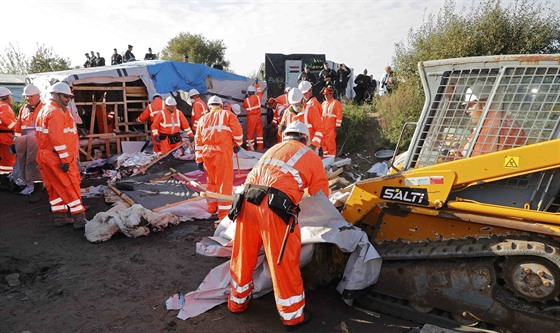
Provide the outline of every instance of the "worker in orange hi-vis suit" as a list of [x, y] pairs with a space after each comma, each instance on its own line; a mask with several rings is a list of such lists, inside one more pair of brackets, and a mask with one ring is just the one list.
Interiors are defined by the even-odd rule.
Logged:
[[301, 235], [297, 219], [300, 201], [306, 188], [311, 196], [323, 191], [328, 197], [329, 192], [327, 176], [319, 156], [308, 147], [309, 135], [307, 125], [297, 121], [288, 125], [284, 133], [283, 141], [270, 148], [262, 157], [247, 177], [243, 194], [236, 195], [228, 217], [236, 222], [236, 227], [230, 266], [231, 280], [231, 290], [228, 302], [228, 308], [231, 312], [238, 313], [245, 311], [248, 307], [253, 289], [253, 273], [259, 253], [263, 247], [271, 274], [277, 310], [283, 323], [290, 332], [311, 320], [311, 313], [304, 309], [306, 301], [300, 269]]
[[307, 125], [310, 133], [311, 141], [311, 147], [317, 154], [321, 146], [324, 133], [324, 126], [322, 116], [319, 110], [313, 105], [303, 103], [303, 94], [299, 88], [292, 88], [288, 94], [288, 98], [290, 105], [288, 109], [284, 111], [279, 127], [280, 132], [283, 132], [287, 125], [297, 120]]
[[204, 101], [200, 97], [199, 91], [195, 89], [191, 89], [188, 93], [190, 99], [192, 104], [192, 110], [191, 119], [192, 131], [196, 133], [198, 127], [198, 123], [201, 117], [205, 114], [209, 112], [208, 107]]
[[342, 103], [334, 98], [334, 91], [332, 87], [328, 86], [323, 91], [323, 95], [325, 96], [325, 100], [322, 104], [324, 125], [325, 129], [325, 134], [322, 142], [323, 154], [324, 157], [336, 157], [336, 130], [341, 126], [343, 114], [342, 113]]
[[287, 97], [290, 89], [291, 89], [290, 87], [286, 87], [283, 94], [275, 98], [275, 99], [277, 103], [285, 108], [288, 108], [289, 106], [288, 98]]
[[[156, 115], [157, 114], [162, 112], [164, 108], [164, 102], [160, 94], [157, 93], [152, 96], [152, 102], [146, 106], [144, 110], [136, 120], [136, 122], [140, 123], [149, 120], [150, 130]], [[154, 148], [154, 152], [159, 153], [159, 145], [156, 145], [155, 137], [152, 133], [152, 141]]]
[[20, 108], [16, 122], [15, 131], [15, 137], [14, 141], [16, 154], [16, 163], [11, 177], [19, 184], [27, 186], [19, 194], [27, 195], [31, 194], [35, 189], [34, 182], [42, 181], [42, 177], [38, 168], [36, 160], [38, 148], [36, 136], [36, 118], [43, 106], [40, 97], [40, 90], [34, 84], [30, 84], [24, 87], [23, 94], [27, 102]]
[[318, 109], [319, 113], [322, 114], [323, 112], [321, 102], [319, 102], [317, 98], [314, 96], [312, 96], [312, 84], [308, 81], [301, 81], [298, 86], [298, 87], [301, 91], [303, 94], [303, 102], [306, 104], [311, 105]]
[[257, 144], [256, 150], [260, 150], [264, 149], [263, 127], [261, 113], [262, 90], [257, 82], [254, 86], [249, 86], [247, 90], [247, 97], [244, 99], [243, 106], [246, 110], [247, 114], [247, 125], [246, 132], [247, 150], [255, 150], [254, 143], [255, 132]]
[[277, 100], [273, 98], [269, 98], [267, 102], [267, 107], [272, 110], [273, 114], [273, 118], [271, 123], [273, 127], [277, 130], [277, 138], [278, 142], [282, 141], [282, 135], [279, 130], [278, 132], [278, 127], [281, 121], [283, 113], [285, 110], [285, 106], [277, 102]]
[[159, 146], [159, 151], [162, 155], [181, 145], [182, 141], [180, 130], [184, 130], [186, 133], [190, 142], [194, 142], [194, 135], [185, 116], [181, 111], [177, 109], [177, 103], [174, 97], [170, 96], [165, 99], [165, 105], [163, 111], [155, 115], [153, 124], [152, 125], [152, 134], [155, 139], [155, 145]]
[[[74, 97], [69, 86], [63, 82], [58, 82], [51, 87], [50, 100], [42, 109], [36, 120], [36, 126], [38, 146], [37, 162], [42, 175], [44, 184], [48, 193], [52, 212], [54, 216], [53, 223], [58, 227], [73, 223], [75, 229], [83, 229], [86, 223], [85, 208], [82, 204], [80, 186], [81, 177], [78, 168], [78, 136], [76, 126], [68, 108], [69, 101]], [[73, 218], [66, 216], [69, 210]]]
[[[236, 115], [232, 112], [222, 109], [222, 100], [216, 96], [212, 96], [208, 101], [210, 108], [210, 112], [203, 116], [199, 122], [199, 129], [195, 135], [195, 157], [199, 170], [206, 172], [207, 182], [207, 191], [231, 196], [233, 191], [233, 154], [238, 152], [243, 141], [243, 131]], [[207, 197], [209, 213], [218, 213], [218, 218], [223, 219], [227, 214], [231, 206], [231, 199], [218, 199]]]
[[16, 124], [16, 119], [15, 114], [11, 107], [12, 100], [11, 96], [11, 92], [8, 88], [0, 87], [0, 174], [8, 174], [13, 171], [13, 167], [16, 161], [16, 156], [10, 152], [10, 147], [14, 142], [14, 131]]

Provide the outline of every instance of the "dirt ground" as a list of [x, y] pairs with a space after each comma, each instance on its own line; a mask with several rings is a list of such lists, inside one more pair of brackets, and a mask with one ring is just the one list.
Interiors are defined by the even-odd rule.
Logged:
[[[196, 289], [210, 270], [226, 260], [222, 258], [208, 258], [195, 253], [195, 242], [214, 233], [213, 221], [200, 220], [182, 223], [155, 234], [134, 239], [118, 234], [106, 242], [95, 244], [88, 242], [81, 231], [75, 230], [70, 226], [59, 228], [52, 226], [47, 195], [45, 190], [38, 194], [39, 202], [29, 203], [29, 197], [6, 191], [0, 193], [0, 324], [0, 332], [231, 332], [276, 332], [284, 330], [276, 311], [272, 293], [253, 301], [248, 311], [240, 315], [232, 315], [223, 304], [197, 317], [184, 321], [176, 318], [178, 311], [166, 311], [164, 303], [167, 298], [177, 292], [185, 293]], [[347, 306], [335, 290], [336, 282], [307, 292], [308, 308], [313, 312], [313, 320], [298, 332], [414, 332], [415, 326], [397, 319]], [[86, 213], [88, 218], [111, 207], [100, 197], [83, 200], [89, 209]], [[19, 285], [10, 286], [5, 278], [14, 273], [19, 274]], [[96, 185], [105, 179], [84, 181], [82, 187]]]

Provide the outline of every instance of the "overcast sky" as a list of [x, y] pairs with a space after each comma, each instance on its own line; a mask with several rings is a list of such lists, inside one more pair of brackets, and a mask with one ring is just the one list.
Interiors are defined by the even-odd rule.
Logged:
[[[245, 1], [231, 0], [201, 1], [57, 0], [9, 0], [3, 4], [2, 25], [5, 29], [0, 38], [0, 50], [4, 50], [11, 43], [30, 58], [39, 45], [51, 47], [56, 54], [71, 60], [73, 66], [81, 66], [86, 61], [84, 53], [91, 51], [100, 52], [108, 64], [114, 47], [123, 53], [129, 44], [134, 46], [133, 52], [137, 59], [142, 59], [150, 46], [154, 53], [159, 53], [169, 40], [181, 32], [204, 35], [208, 40], [222, 40], [227, 48], [225, 56], [230, 62], [231, 69], [238, 74], [249, 76], [256, 72], [265, 57], [265, 53], [310, 53], [325, 54], [327, 59], [339, 63], [345, 63], [357, 72], [362, 72], [366, 68], [376, 78], [381, 77], [384, 67], [391, 63], [395, 43], [406, 41], [409, 29], [417, 29], [429, 14], [437, 14], [445, 0], [321, 0]], [[456, 0], [457, 8], [471, 8], [472, 1]], [[560, 12], [560, 1], [554, 0], [553, 7]], [[502, 0], [507, 4], [513, 0]]]

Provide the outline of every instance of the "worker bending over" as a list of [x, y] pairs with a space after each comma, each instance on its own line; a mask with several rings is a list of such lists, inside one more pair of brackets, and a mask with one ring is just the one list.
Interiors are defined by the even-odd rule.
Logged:
[[307, 146], [309, 142], [309, 133], [307, 125], [298, 121], [289, 124], [284, 132], [283, 141], [273, 146], [266, 152], [248, 175], [243, 193], [235, 197], [229, 217], [237, 222], [230, 267], [231, 279], [231, 291], [228, 301], [228, 308], [231, 312], [238, 313], [244, 312], [248, 307], [253, 289], [253, 274], [259, 252], [263, 246], [271, 274], [277, 309], [281, 320], [288, 330], [293, 330], [310, 320], [310, 313], [304, 310], [306, 301], [300, 269], [301, 235], [297, 219], [299, 203], [306, 188], [311, 196], [322, 191], [328, 196], [329, 191], [327, 178], [320, 157]]

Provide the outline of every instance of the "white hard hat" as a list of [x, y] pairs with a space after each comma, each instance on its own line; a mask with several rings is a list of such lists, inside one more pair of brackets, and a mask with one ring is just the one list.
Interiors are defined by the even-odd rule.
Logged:
[[177, 104], [176, 99], [174, 97], [170, 96], [165, 99], [165, 104], [169, 106], [176, 106]]
[[312, 84], [308, 81], [304, 81], [306, 80], [299, 82], [298, 88], [302, 91], [300, 92], [305, 93], [312, 89]]
[[241, 111], [241, 108], [239, 104], [233, 104], [232, 106], [232, 110], [234, 114], [239, 115]]
[[58, 82], [51, 87], [50, 93], [59, 93], [73, 96], [73, 93], [72, 93], [70, 88], [69, 85], [63, 82]]
[[298, 88], [293, 88], [289, 91], [288, 96], [288, 102], [291, 104], [299, 103], [303, 99], [303, 95], [302, 91]]
[[208, 101], [208, 105], [212, 105], [215, 104], [219, 105], [223, 105], [222, 99], [220, 97], [216, 96], [211, 96]]
[[191, 89], [190, 91], [189, 89], [188, 95], [191, 97], [197, 95], [199, 95], [199, 93], [197, 89]]
[[466, 104], [479, 101], [480, 100], [485, 101], [489, 96], [489, 91], [491, 87], [491, 86], [484, 87], [483, 85], [479, 83], [475, 83], [465, 91], [464, 104]]
[[289, 124], [288, 124], [284, 132], [284, 137], [283, 135], [284, 140], [291, 135], [296, 134], [299, 136], [306, 136], [308, 142], [310, 134], [309, 130], [307, 125], [299, 121], [295, 121]]
[[26, 86], [25, 86], [23, 91], [22, 96], [31, 96], [40, 94], [40, 90], [35, 85], [31, 84], [30, 84]]
[[152, 102], [156, 97], [160, 97], [160, 98], [162, 97], [161, 94], [156, 92], [156, 93], [153, 94], [151, 98]]
[[0, 97], [4, 97], [10, 95], [12, 95], [12, 93], [8, 88], [4, 87], [0, 87]]
[[249, 86], [247, 90], [249, 92], [256, 92], [256, 88], [253, 86]]

